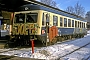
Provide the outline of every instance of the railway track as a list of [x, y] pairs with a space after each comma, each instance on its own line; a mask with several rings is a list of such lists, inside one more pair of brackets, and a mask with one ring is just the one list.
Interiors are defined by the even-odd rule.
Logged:
[[[58, 60], [63, 60], [63, 56], [64, 57], [73, 53], [76, 51], [80, 50], [82, 48], [87, 47], [85, 46], [90, 45], [90, 42], [86, 44], [85, 45], [80, 47], [80, 48], [74, 50], [62, 56], [58, 56], [60, 57], [56, 59]], [[86, 58], [81, 60], [86, 60], [90, 59], [90, 56], [89, 56]]]
[[20, 57], [12, 56], [0, 55], [0, 60], [40, 60], [42, 59], [38, 59], [30, 58], [26, 58]]
[[89, 57], [85, 60], [90, 60], [90, 55]]
[[3, 51], [1, 49], [0, 53], [11, 51], [16, 50], [20, 50], [22, 48], [13, 48], [11, 49], [7, 49]]

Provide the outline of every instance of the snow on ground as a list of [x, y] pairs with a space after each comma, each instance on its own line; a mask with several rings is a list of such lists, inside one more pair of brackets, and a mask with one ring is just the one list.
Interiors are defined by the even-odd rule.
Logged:
[[86, 32], [90, 34], [90, 30], [88, 31]]
[[90, 57], [87, 59], [90, 60]]
[[88, 32], [87, 30], [87, 35], [83, 36], [85, 37], [90, 36], [90, 29]]
[[[27, 48], [23, 49], [10, 51], [2, 53], [0, 53], [0, 55], [12, 55], [22, 57], [33, 58], [40, 59], [44, 59], [49, 60], [56, 59], [64, 55], [69, 53], [74, 50], [79, 48], [84, 45], [90, 42], [90, 34], [87, 35], [89, 36], [86, 36], [83, 38], [75, 40], [72, 41], [59, 44], [56, 44], [51, 46], [39, 48], [35, 49], [33, 55], [31, 49], [32, 48], [29, 48], [25, 49]], [[75, 52], [70, 55], [68, 55], [62, 58], [65, 60], [80, 60], [84, 59], [90, 55], [90, 45], [87, 46], [81, 49], [80, 50]]]
[[71, 54], [64, 57], [63, 56], [63, 60], [73, 60], [71, 59], [76, 60], [86, 60], [90, 55], [90, 44], [86, 46], [87, 47], [82, 48], [77, 51], [76, 51]]

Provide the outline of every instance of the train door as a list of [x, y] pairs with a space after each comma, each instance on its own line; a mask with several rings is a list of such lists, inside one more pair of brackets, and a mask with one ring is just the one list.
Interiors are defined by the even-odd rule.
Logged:
[[47, 12], [43, 12], [42, 23], [42, 27], [41, 31], [42, 39], [46, 46], [47, 46], [47, 42], [49, 42], [49, 40], [48, 36], [49, 30], [50, 18], [50, 14]]
[[0, 31], [1, 29], [1, 19], [0, 21]]
[[42, 22], [42, 26], [45, 26], [50, 24], [50, 14], [46, 12], [44, 12], [43, 15]]
[[46, 38], [45, 37], [46, 41], [45, 39], [46, 43], [45, 41], [46, 45], [46, 46], [50, 44], [52, 44], [56, 42], [56, 39], [54, 39], [56, 35], [57, 37], [57, 31], [58, 31], [56, 26], [50, 26], [50, 14], [48, 13], [44, 13], [43, 17], [44, 15], [44, 22], [45, 26], [44, 24], [45, 28]]

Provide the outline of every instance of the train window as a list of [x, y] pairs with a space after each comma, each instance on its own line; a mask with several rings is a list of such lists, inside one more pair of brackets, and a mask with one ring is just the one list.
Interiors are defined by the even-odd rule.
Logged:
[[75, 27], [77, 27], [77, 21], [75, 21]]
[[87, 25], [87, 28], [90, 28], [90, 25]]
[[36, 23], [37, 22], [37, 18], [38, 14], [36, 13], [27, 13], [26, 16], [26, 23]]
[[63, 20], [61, 16], [60, 19], [60, 26], [62, 26]]
[[42, 24], [43, 26], [44, 24], [44, 14], [43, 12]]
[[24, 23], [25, 21], [25, 14], [23, 14], [19, 13], [21, 14], [16, 14], [15, 17], [15, 21], [13, 22], [18, 23]]
[[74, 27], [74, 20], [72, 20], [72, 27]]
[[68, 19], [68, 27], [71, 27], [71, 19]]
[[82, 29], [83, 27], [83, 21], [82, 23]]
[[81, 21], [80, 23], [80, 29], [81, 27]]
[[1, 19], [0, 21], [0, 26], [1, 24]]
[[80, 24], [78, 20], [78, 28]]
[[53, 16], [53, 25], [58, 26], [58, 17], [57, 16]]
[[64, 27], [67, 27], [67, 18], [64, 18]]
[[1, 19], [0, 21], [0, 30], [1, 28]]
[[85, 27], [85, 22], [84, 24], [84, 29]]

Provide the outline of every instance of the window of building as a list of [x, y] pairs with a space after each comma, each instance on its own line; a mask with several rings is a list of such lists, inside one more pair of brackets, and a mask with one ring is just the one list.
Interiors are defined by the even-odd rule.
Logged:
[[68, 19], [68, 27], [71, 27], [71, 19]]
[[67, 18], [64, 18], [64, 27], [67, 27]]
[[58, 26], [58, 17], [57, 16], [53, 16], [53, 24], [54, 26]]

